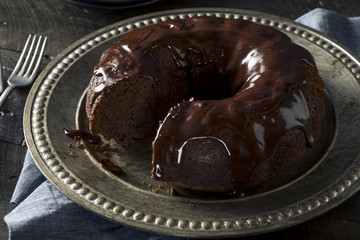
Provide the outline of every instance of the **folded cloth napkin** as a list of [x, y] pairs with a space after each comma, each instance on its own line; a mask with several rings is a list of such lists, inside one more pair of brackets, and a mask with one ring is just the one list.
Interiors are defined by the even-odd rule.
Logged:
[[[85, 239], [89, 240], [94, 239], [155, 239], [185, 239], [181, 238], [154, 234], [130, 228], [103, 218], [81, 207], [73, 202], [61, 193], [44, 177], [35, 164], [29, 152], [26, 155], [23, 168], [11, 200], [17, 207], [4, 218], [8, 226], [10, 239], [76, 239], [81, 240]], [[347, 18], [336, 13], [323, 9], [316, 9], [295, 20], [303, 24], [318, 30], [337, 40], [351, 49], [358, 55], [360, 54], [360, 17]]]
[[360, 40], [359, 42], [360, 34], [360, 17], [353, 17], [347, 18], [335, 12], [319, 8], [311, 11], [295, 20], [297, 22], [310, 27], [317, 30], [330, 37], [336, 40], [340, 43], [347, 47], [359, 56], [360, 56]]

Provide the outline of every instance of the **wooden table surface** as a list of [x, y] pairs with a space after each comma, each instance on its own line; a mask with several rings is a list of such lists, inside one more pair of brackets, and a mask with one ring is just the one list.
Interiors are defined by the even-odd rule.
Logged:
[[[236, 8], [264, 12], [294, 20], [298, 17], [313, 9], [318, 7], [336, 11], [346, 16], [360, 16], [360, 0], [273, 0], [268, 1], [262, 0], [178, 0], [174, 1], [163, 0], [147, 6], [130, 9], [117, 10], [111, 9], [104, 10], [93, 8], [79, 7], [63, 0], [0, 0], [0, 59], [2, 66], [3, 84], [9, 76], [15, 65], [27, 37], [31, 33], [49, 36], [49, 43], [45, 51], [46, 55], [42, 63], [42, 68], [66, 47], [83, 36], [109, 24], [134, 16], [151, 12], [171, 9], [197, 7], [217, 7]], [[14, 89], [0, 110], [0, 215], [1, 219], [14, 208], [9, 202], [20, 173], [26, 149], [26, 145], [24, 141], [22, 122], [22, 116], [27, 95], [30, 88]], [[360, 194], [359, 192], [339, 206], [325, 214], [302, 224], [286, 229], [262, 235], [252, 237], [248, 239], [360, 239]], [[6, 239], [8, 235], [8, 230], [4, 221], [0, 219], [0, 239]]]

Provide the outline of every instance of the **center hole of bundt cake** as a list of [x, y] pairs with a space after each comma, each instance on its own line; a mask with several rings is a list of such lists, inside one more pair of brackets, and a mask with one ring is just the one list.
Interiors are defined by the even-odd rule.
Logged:
[[189, 82], [190, 82], [190, 93], [191, 97], [193, 97], [197, 100], [207, 100], [211, 99], [214, 100], [218, 100], [228, 98], [234, 96], [239, 90], [242, 86], [237, 86], [235, 87], [231, 85], [230, 80], [230, 74], [226, 75], [219, 73], [210, 66], [202, 66], [198, 69], [192, 70]]

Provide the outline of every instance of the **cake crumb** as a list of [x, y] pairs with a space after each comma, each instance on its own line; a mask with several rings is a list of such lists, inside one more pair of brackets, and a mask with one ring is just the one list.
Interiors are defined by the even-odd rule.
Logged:
[[67, 146], [69, 148], [71, 148], [73, 146], [70, 142]]
[[187, 205], [191, 206], [189, 207], [195, 207], [195, 204], [191, 203]]
[[101, 147], [103, 150], [107, 150], [107, 151], [111, 150], [111, 147], [109, 142], [106, 142], [102, 144]]
[[152, 192], [157, 193], [159, 192], [159, 189], [154, 188], [153, 190], [152, 188]]
[[69, 154], [70, 157], [74, 157], [75, 155], [76, 154], [71, 151]]
[[149, 196], [147, 194], [146, 199], [149, 199]]
[[169, 189], [167, 189], [167, 191], [170, 195], [175, 196], [177, 195], [177, 191], [172, 187]]
[[111, 147], [110, 143], [106, 142], [105, 142], [100, 145], [91, 145], [95, 150], [103, 152], [106, 151], [110, 152], [112, 150]]
[[77, 142], [76, 140], [76, 147], [83, 148], [85, 148], [85, 144], [82, 142], [78, 140]]

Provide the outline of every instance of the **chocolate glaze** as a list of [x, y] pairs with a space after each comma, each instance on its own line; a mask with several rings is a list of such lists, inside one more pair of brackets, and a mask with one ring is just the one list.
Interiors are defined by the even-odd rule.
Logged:
[[68, 130], [64, 128], [63, 129], [63, 130], [65, 134], [66, 135], [73, 138], [81, 138], [88, 141], [93, 144], [100, 144], [101, 140], [102, 139], [98, 136], [92, 134], [86, 131], [80, 130]]
[[122, 175], [124, 173], [122, 169], [113, 163], [111, 160], [107, 159], [102, 159], [101, 158], [100, 163], [104, 169], [109, 171], [118, 176]]
[[[92, 107], [98, 96], [113, 84], [128, 76], [143, 75], [156, 79], [163, 80], [163, 76], [155, 53], [159, 49], [168, 49], [178, 68], [186, 72], [190, 92], [183, 99], [195, 98], [190, 101], [184, 101], [172, 108], [161, 125], [153, 144], [153, 178], [167, 181], [167, 164], [178, 168], [182, 166], [181, 150], [189, 140], [208, 137], [218, 139], [227, 150], [231, 164], [230, 170], [234, 189], [241, 189], [249, 180], [254, 169], [258, 163], [270, 158], [279, 140], [288, 129], [297, 128], [304, 130], [309, 146], [314, 143], [307, 104], [301, 86], [306, 83], [306, 74], [305, 65], [315, 66], [315, 62], [308, 51], [292, 42], [286, 35], [270, 27], [262, 26], [243, 20], [237, 20], [212, 17], [196, 17], [183, 20], [172, 20], [135, 30], [123, 37], [119, 43], [105, 51], [100, 60], [99, 65], [95, 68], [93, 80], [90, 84], [92, 91], [88, 94], [87, 113], [90, 119]], [[203, 72], [211, 69], [204, 82]]]

